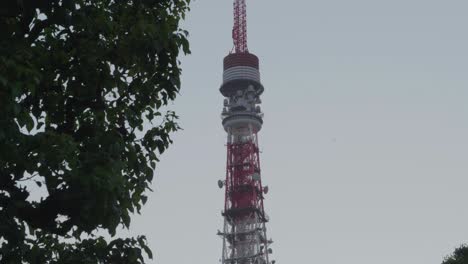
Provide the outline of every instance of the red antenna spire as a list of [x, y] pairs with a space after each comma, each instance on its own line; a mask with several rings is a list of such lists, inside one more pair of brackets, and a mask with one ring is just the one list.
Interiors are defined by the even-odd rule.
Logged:
[[233, 37], [234, 47], [235, 53], [248, 53], [247, 40], [247, 21], [246, 4], [245, 0], [234, 0], [234, 16]]

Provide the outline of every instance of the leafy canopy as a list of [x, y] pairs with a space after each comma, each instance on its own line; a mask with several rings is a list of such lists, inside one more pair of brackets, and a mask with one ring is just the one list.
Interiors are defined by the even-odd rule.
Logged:
[[[148, 198], [144, 194], [149, 188], [159, 155], [165, 151], [171, 142], [170, 133], [178, 129], [176, 113], [160, 110], [175, 98], [180, 88], [180, 64], [177, 58], [180, 52], [189, 53], [187, 32], [180, 29], [179, 24], [188, 10], [189, 0], [1, 0], [0, 6], [0, 263], [143, 263], [143, 253], [152, 256], [144, 237], [107, 240], [97, 235], [96, 231], [107, 231], [113, 238], [119, 225], [129, 228], [131, 214], [139, 211]], [[40, 199], [34, 199], [30, 192], [34, 193], [45, 193]], [[145, 129], [143, 124], [151, 122], [151, 128]]]
[[452, 255], [446, 258], [442, 264], [468, 264], [468, 246], [460, 246], [462, 247], [457, 248]]

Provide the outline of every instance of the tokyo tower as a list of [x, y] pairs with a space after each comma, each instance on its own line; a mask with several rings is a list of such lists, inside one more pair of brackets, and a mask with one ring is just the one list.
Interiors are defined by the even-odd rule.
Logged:
[[218, 231], [218, 235], [222, 238], [223, 244], [221, 264], [275, 264], [274, 260], [270, 262], [269, 257], [272, 252], [270, 246], [273, 241], [267, 237], [266, 223], [270, 220], [264, 210], [264, 197], [268, 192], [268, 187], [262, 185], [259, 153], [258, 134], [263, 124], [263, 114], [260, 107], [261, 101], [260, 97], [264, 90], [263, 86], [260, 81], [259, 62], [258, 57], [248, 51], [247, 42], [246, 4], [244, 0], [234, 0], [234, 24], [232, 32], [234, 47], [230, 54], [224, 58], [223, 82], [220, 89], [221, 94], [225, 97], [222, 113], [222, 123], [227, 135], [227, 153], [226, 178], [218, 182], [220, 188], [225, 188], [225, 202], [222, 214], [224, 221], [223, 231]]

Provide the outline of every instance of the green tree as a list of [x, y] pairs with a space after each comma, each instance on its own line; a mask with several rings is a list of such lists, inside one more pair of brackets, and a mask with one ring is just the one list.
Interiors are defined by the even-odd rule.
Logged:
[[[115, 237], [118, 226], [129, 228], [131, 213], [138, 213], [147, 199], [145, 193], [149, 190], [158, 159], [171, 143], [170, 133], [178, 129], [176, 113], [162, 110], [170, 101], [174, 100], [180, 88], [180, 64], [178, 57], [180, 52], [189, 53], [187, 34], [179, 25], [189, 7], [189, 0], [1, 0], [0, 4], [0, 263], [144, 263], [144, 255], [152, 256], [144, 236], [126, 239]], [[39, 199], [32, 199], [31, 194], [32, 188], [40, 188], [45, 195]], [[100, 236], [105, 230], [112, 238], [107, 240]], [[144, 123], [152, 123], [150, 128], [144, 127]]]
[[468, 264], [468, 246], [460, 246], [462, 247], [457, 248], [452, 255], [446, 258], [442, 264]]

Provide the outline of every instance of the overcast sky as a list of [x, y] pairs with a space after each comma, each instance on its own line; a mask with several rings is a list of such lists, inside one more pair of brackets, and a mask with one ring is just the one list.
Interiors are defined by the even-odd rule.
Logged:
[[[468, 0], [292, 0], [286, 1], [248, 0], [249, 50], [260, 57], [262, 78], [265, 89], [262, 108], [265, 113], [265, 122], [260, 138], [263, 181], [271, 188], [264, 203], [270, 218], [267, 234], [275, 241], [273, 247], [276, 263], [365, 264], [438, 264], [457, 246], [468, 241], [468, 15]], [[218, 263], [221, 255], [221, 239], [215, 235], [222, 226], [223, 191], [218, 189], [217, 181], [225, 177], [225, 134], [221, 125], [222, 97], [218, 90], [221, 83], [223, 58], [231, 50], [232, 0], [195, 0], [184, 24], [190, 35], [192, 55], [182, 58], [183, 80], [181, 95], [171, 106], [181, 117], [180, 122], [184, 129], [174, 136], [175, 144], [161, 159], [150, 199], [141, 216], [134, 218], [131, 234], [146, 234], [155, 254], [154, 263], [169, 264]]]

